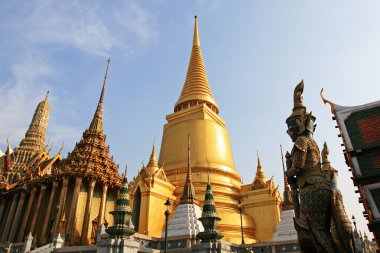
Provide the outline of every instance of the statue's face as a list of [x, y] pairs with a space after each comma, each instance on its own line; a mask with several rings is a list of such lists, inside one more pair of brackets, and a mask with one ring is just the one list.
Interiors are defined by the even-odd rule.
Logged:
[[296, 122], [297, 121], [293, 120], [288, 123], [288, 128], [287, 133], [293, 141], [294, 143], [297, 138], [299, 134], [299, 127]]

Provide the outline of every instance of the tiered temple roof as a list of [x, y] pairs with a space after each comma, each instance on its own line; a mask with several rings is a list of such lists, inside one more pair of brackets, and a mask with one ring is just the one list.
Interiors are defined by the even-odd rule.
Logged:
[[108, 62], [100, 98], [93, 118], [91, 122], [90, 127], [83, 132], [82, 138], [79, 143], [76, 144], [72, 152], [68, 154], [67, 158], [63, 160], [62, 165], [57, 170], [56, 174], [62, 174], [86, 177], [91, 178], [106, 183], [111, 186], [120, 186], [122, 179], [118, 172], [118, 167], [109, 155], [109, 147], [105, 144], [106, 138], [103, 129], [103, 105], [105, 89], [110, 59]]

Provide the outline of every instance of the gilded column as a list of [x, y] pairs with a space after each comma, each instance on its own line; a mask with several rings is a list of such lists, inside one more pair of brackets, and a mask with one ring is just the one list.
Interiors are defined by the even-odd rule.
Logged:
[[100, 204], [98, 218], [98, 227], [100, 227], [103, 223], [104, 219], [105, 207], [106, 203], [106, 199], [108, 187], [108, 185], [104, 184], [102, 190], [101, 202]]
[[30, 231], [28, 231], [32, 233], [32, 235], [36, 234], [34, 232], [36, 223], [38, 218], [39, 212], [42, 202], [46, 189], [46, 185], [42, 184], [41, 187], [37, 202], [36, 206], [33, 212], [33, 215], [30, 227]]
[[70, 207], [69, 215], [68, 224], [66, 228], [66, 239], [68, 243], [72, 242], [72, 237], [71, 239], [73, 233], [72, 232], [74, 224], [77, 207], [78, 203], [78, 199], [81, 185], [82, 181], [82, 177], [77, 177], [75, 181], [75, 187], [73, 193], [72, 199]]
[[26, 192], [23, 190], [20, 195], [20, 198], [17, 205], [16, 212], [14, 217], [13, 222], [10, 233], [8, 239], [10, 242], [14, 242], [14, 240], [18, 226], [20, 221], [20, 217], [24, 204]]
[[58, 184], [58, 182], [57, 181], [53, 181], [52, 189], [51, 192], [48, 205], [46, 210], [46, 214], [42, 225], [43, 226], [41, 232], [39, 239], [40, 239], [42, 244], [45, 244], [47, 241], [46, 232], [48, 225], [49, 225], [52, 214], [51, 211], [54, 200], [55, 195]]
[[55, 219], [53, 227], [53, 238], [57, 233], [57, 229], [59, 228], [60, 222], [61, 217], [63, 212], [65, 212], [65, 205], [67, 190], [68, 183], [69, 181], [67, 177], [64, 177], [62, 181], [62, 185], [59, 199], [58, 203], [57, 208]]
[[90, 221], [90, 216], [92, 201], [94, 188], [95, 184], [95, 180], [91, 179], [89, 182], [89, 188], [87, 192], [87, 196], [86, 207], [85, 211], [84, 220], [82, 228], [81, 244], [90, 244], [90, 238], [87, 236], [89, 235], [88, 233]]
[[1, 218], [4, 213], [4, 212], [6, 205], [6, 200], [1, 198], [0, 199], [0, 220]]
[[18, 197], [19, 197], [19, 193], [15, 193], [17, 194], [14, 194], [11, 206], [9, 211], [8, 216], [6, 219], [6, 221], [2, 236], [1, 237], [1, 241], [4, 242], [7, 240], [9, 232], [10, 229], [12, 224], [13, 218], [15, 211], [17, 203]]
[[37, 188], [36, 187], [32, 187], [32, 188], [28, 202], [24, 213], [21, 225], [19, 231], [18, 236], [16, 241], [18, 242], [22, 242], [24, 238], [24, 235], [25, 231], [29, 218], [29, 217], [33, 203], [34, 203], [35, 196], [37, 192]]
[[0, 234], [2, 234], [2, 225], [3, 217], [6, 211], [7, 203], [7, 199], [5, 198], [0, 198]]

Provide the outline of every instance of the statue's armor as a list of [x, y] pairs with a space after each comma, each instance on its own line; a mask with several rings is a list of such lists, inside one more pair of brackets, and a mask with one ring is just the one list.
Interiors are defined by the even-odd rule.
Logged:
[[309, 221], [312, 225], [322, 229], [330, 225], [326, 223], [328, 212], [330, 206], [325, 204], [331, 202], [332, 195], [332, 191], [327, 180], [321, 171], [320, 156], [320, 152], [316, 143], [312, 138], [308, 138], [305, 136], [299, 136], [294, 145], [291, 156], [292, 163], [297, 175], [297, 183], [300, 195], [300, 203], [301, 207], [300, 212], [299, 226], [308, 229], [309, 227]]

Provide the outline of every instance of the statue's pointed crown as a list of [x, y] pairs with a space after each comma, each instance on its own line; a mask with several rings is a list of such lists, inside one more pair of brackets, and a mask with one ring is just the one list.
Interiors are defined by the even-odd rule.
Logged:
[[295, 120], [300, 128], [300, 132], [306, 131], [304, 130], [307, 129], [312, 132], [314, 132], [315, 127], [314, 123], [316, 119], [312, 114], [311, 111], [309, 114], [306, 110], [306, 108], [303, 102], [303, 96], [302, 96], [304, 89], [304, 83], [303, 78], [300, 83], [295, 87], [293, 95], [293, 102], [294, 106], [293, 107], [292, 114], [286, 119], [286, 123], [289, 124], [291, 120]]
[[195, 21], [193, 42], [191, 55], [187, 73], [185, 82], [180, 96], [178, 100], [175, 105], [175, 108], [177, 108], [184, 104], [193, 102], [203, 102], [210, 107], [218, 114], [218, 106], [214, 98], [208, 81], [204, 63], [200, 46], [200, 42], [198, 28], [198, 20], [196, 15], [195, 17]]

